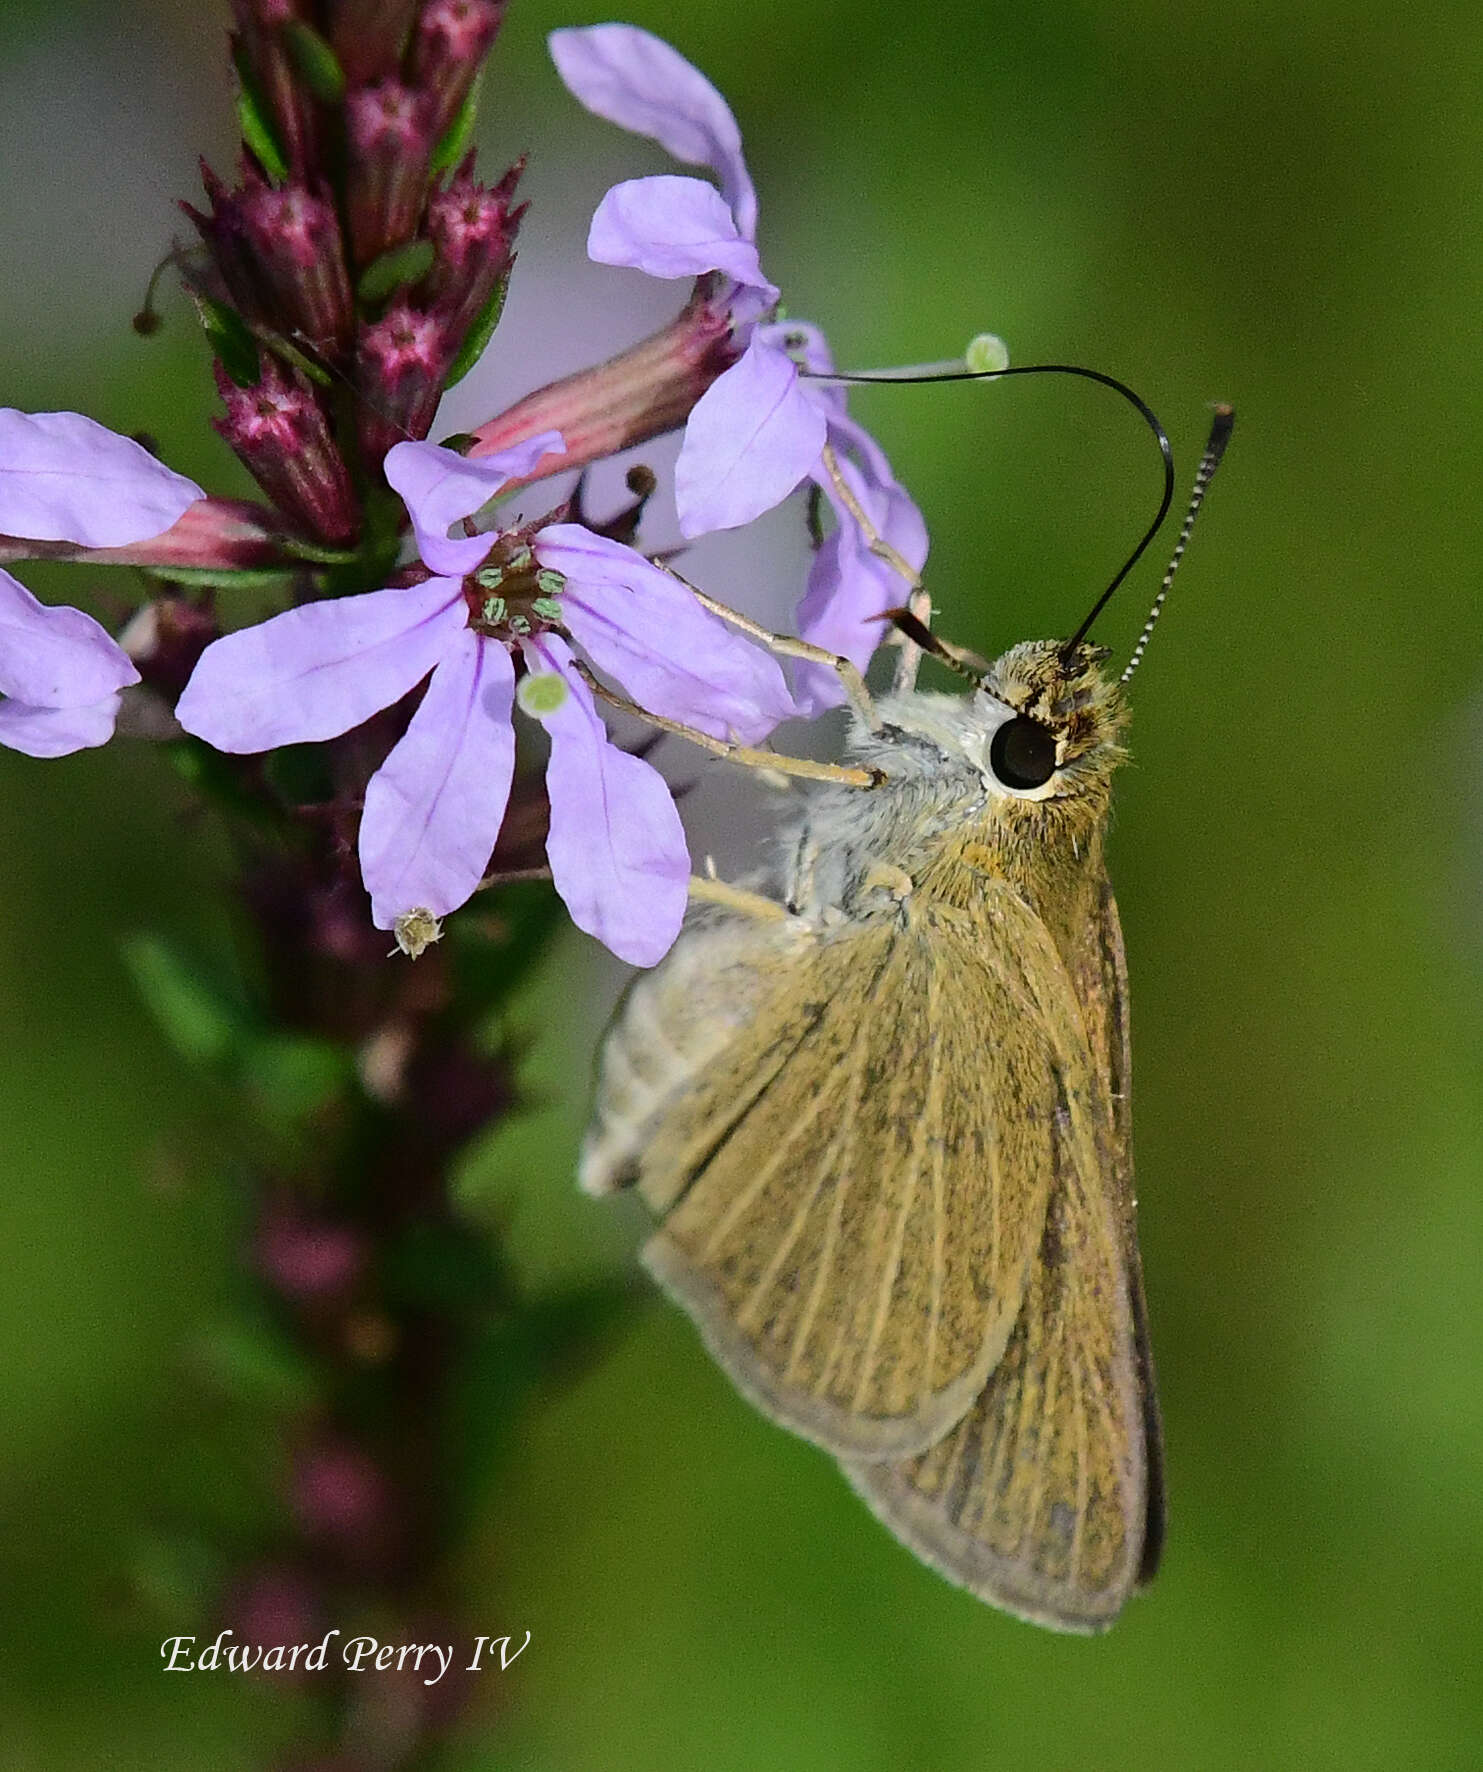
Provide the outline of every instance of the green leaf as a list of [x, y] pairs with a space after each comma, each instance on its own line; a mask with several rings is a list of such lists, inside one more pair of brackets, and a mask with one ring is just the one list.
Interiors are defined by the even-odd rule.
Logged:
[[334, 105], [343, 101], [347, 83], [343, 68], [327, 40], [310, 25], [302, 20], [293, 20], [281, 29], [280, 35], [298, 72], [313, 95], [325, 105]]
[[142, 932], [124, 939], [121, 956], [139, 995], [170, 1042], [189, 1063], [218, 1067], [227, 1065], [247, 1029], [249, 1017], [246, 1006], [221, 989], [198, 964], [162, 937]]
[[201, 325], [213, 350], [228, 375], [237, 386], [245, 388], [256, 387], [261, 375], [261, 363], [257, 344], [247, 324], [235, 310], [209, 296], [193, 290], [192, 295]]
[[415, 240], [390, 250], [375, 259], [362, 274], [357, 285], [357, 295], [365, 305], [374, 306], [381, 304], [398, 288], [420, 282], [431, 268], [436, 252], [430, 240]]
[[491, 1239], [476, 1227], [461, 1221], [414, 1221], [384, 1255], [381, 1273], [386, 1297], [391, 1303], [457, 1315], [485, 1316], [508, 1305], [512, 1291]]
[[430, 164], [431, 175], [436, 176], [452, 167], [462, 158], [471, 137], [476, 119], [483, 77], [481, 70], [472, 84], [464, 100], [445, 133], [434, 149]]
[[559, 902], [549, 881], [512, 881], [481, 894], [476, 902], [479, 914], [452, 917], [447, 924], [447, 943], [464, 1000], [480, 1015], [492, 1004], [508, 1001], [543, 954], [550, 938], [562, 924]]
[[271, 182], [281, 184], [288, 180], [290, 171], [286, 158], [261, 104], [260, 97], [254, 86], [244, 83], [238, 92], [236, 106], [239, 127], [244, 145], [256, 158]]
[[240, 1052], [239, 1081], [257, 1097], [264, 1109], [280, 1122], [293, 1123], [311, 1116], [348, 1087], [355, 1073], [350, 1053], [335, 1043], [305, 1035], [287, 1034], [255, 1034], [244, 1039]]
[[247, 1318], [220, 1323], [202, 1336], [195, 1350], [199, 1366], [218, 1387], [241, 1402], [262, 1405], [274, 1411], [301, 1409], [312, 1405], [318, 1393], [317, 1377], [304, 1356], [267, 1321]]
[[500, 319], [507, 293], [509, 279], [508, 274], [501, 277], [466, 334], [449, 371], [445, 384], [445, 390], [454, 386], [470, 371], [483, 353]]
[[471, 1514], [514, 1443], [513, 1430], [523, 1407], [537, 1389], [577, 1378], [598, 1359], [643, 1306], [647, 1296], [625, 1280], [603, 1279], [529, 1304], [497, 1322], [472, 1345], [455, 1380], [450, 1410], [453, 1439], [452, 1457], [458, 1472], [456, 1491], [465, 1510]]

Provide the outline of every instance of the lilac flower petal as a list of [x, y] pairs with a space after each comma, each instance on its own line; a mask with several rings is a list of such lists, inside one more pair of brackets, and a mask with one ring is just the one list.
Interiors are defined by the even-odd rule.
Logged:
[[176, 717], [185, 729], [226, 753], [254, 752], [338, 736], [401, 698], [435, 667], [466, 627], [468, 612], [457, 581], [436, 577], [420, 585], [307, 604], [216, 641], [206, 649], [176, 707]]
[[713, 383], [692, 409], [674, 476], [681, 532], [688, 537], [745, 524], [781, 502], [818, 463], [828, 434], [825, 414], [801, 388], [796, 367], [783, 351], [754, 338], [740, 359]]
[[420, 907], [440, 917], [461, 906], [475, 890], [487, 866], [507, 805], [514, 763], [514, 735], [511, 720], [515, 670], [506, 647], [467, 630], [458, 636], [435, 673], [406, 733], [368, 784], [359, 837], [360, 862], [377, 928], [391, 929], [399, 915]]
[[623, 182], [611, 188], [596, 208], [589, 232], [588, 255], [595, 262], [637, 269], [659, 278], [691, 278], [716, 270], [766, 298], [764, 306], [775, 304], [780, 293], [763, 275], [755, 246], [738, 233], [731, 211], [712, 185], [694, 178], [664, 175]]
[[742, 155], [740, 132], [733, 114], [715, 87], [671, 46], [646, 31], [619, 23], [553, 31], [548, 40], [557, 71], [569, 90], [588, 110], [630, 131], [651, 137], [677, 159], [710, 167], [720, 178], [724, 197], [734, 213], [740, 233], [749, 240], [756, 234], [756, 195]]
[[76, 608], [44, 606], [8, 572], [0, 571], [0, 694], [40, 708], [79, 708], [98, 703], [121, 688], [141, 680], [131, 660], [95, 620]]
[[[801, 638], [849, 660], [863, 672], [877, 648], [889, 637], [889, 629], [879, 618], [886, 609], [899, 605], [905, 594], [900, 576], [865, 548], [858, 530], [851, 524], [835, 528], [814, 555], [806, 593], [799, 606], [797, 624]], [[795, 697], [800, 713], [810, 718], [846, 700], [837, 672], [830, 668], [800, 661], [794, 668]]]
[[89, 547], [121, 546], [150, 539], [170, 529], [188, 507], [206, 496], [198, 486], [164, 466], [138, 444], [79, 414], [67, 412], [30, 414], [0, 408], [0, 533], [32, 540], [70, 542]]
[[39, 758], [51, 758], [102, 745], [112, 737], [121, 697], [115, 692], [88, 706], [37, 707], [18, 700], [0, 700], [0, 746]]
[[[813, 323], [800, 321], [775, 321], [757, 328], [757, 335], [763, 343], [786, 352], [798, 365], [816, 375], [833, 374], [834, 360], [823, 331]], [[845, 416], [848, 390], [844, 387], [806, 381], [801, 382], [802, 390], [832, 418]]]
[[550, 634], [526, 643], [526, 655], [533, 668], [560, 671], [570, 692], [560, 709], [540, 717], [552, 741], [547, 777], [551, 816], [547, 852], [555, 884], [575, 924], [632, 965], [653, 966], [664, 956], [677, 936], [686, 907], [690, 866], [683, 828], [667, 784], [649, 765], [611, 745], [588, 688], [573, 667], [571, 655], [564, 643]]
[[552, 525], [538, 532], [534, 549], [540, 564], [563, 573], [568, 581], [561, 598], [564, 625], [601, 671], [612, 674], [647, 710], [697, 727], [715, 736], [755, 743], [795, 711], [781, 671], [772, 656], [705, 609], [685, 586], [632, 549], [574, 524]]
[[565, 443], [559, 432], [549, 431], [472, 461], [440, 446], [421, 441], [396, 443], [385, 458], [385, 478], [403, 499], [413, 523], [421, 561], [439, 575], [461, 577], [476, 570], [489, 553], [494, 538], [489, 535], [448, 538], [449, 525], [476, 512], [511, 480], [524, 476], [547, 453], [565, 454]]

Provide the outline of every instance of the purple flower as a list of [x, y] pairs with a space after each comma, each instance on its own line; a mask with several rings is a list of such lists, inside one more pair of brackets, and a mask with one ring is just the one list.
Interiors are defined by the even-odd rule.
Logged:
[[[575, 524], [474, 535], [447, 533], [564, 442], [548, 431], [476, 462], [426, 442], [401, 442], [386, 456], [386, 477], [407, 503], [423, 564], [435, 575], [422, 583], [298, 607], [208, 646], [176, 709], [182, 726], [225, 752], [251, 752], [339, 735], [431, 679], [409, 725], [367, 787], [358, 846], [376, 926], [392, 930], [417, 911], [438, 918], [463, 904], [480, 883], [504, 817], [514, 766], [513, 707], [541, 721], [550, 739], [548, 857], [555, 885], [577, 924], [634, 965], [657, 963], [679, 932], [690, 869], [683, 831], [667, 786], [649, 764], [612, 746], [567, 638], [654, 713], [752, 743], [794, 711], [781, 674], [771, 657], [724, 627], [679, 582], [632, 550]], [[514, 653], [525, 667], [517, 687]]]
[[[838, 525], [816, 558], [800, 617], [800, 634], [863, 667], [884, 636], [879, 615], [905, 599], [908, 588], [899, 571], [877, 555], [822, 460], [826, 444], [832, 445], [843, 479], [878, 535], [918, 571], [928, 551], [925, 525], [874, 440], [846, 414], [844, 391], [804, 379], [799, 368], [827, 374], [833, 366], [821, 334], [809, 325], [766, 322], [780, 292], [763, 275], [755, 246], [757, 205], [735, 118], [717, 90], [667, 43], [636, 27], [612, 24], [553, 32], [550, 49], [563, 82], [589, 110], [629, 130], [649, 136], [681, 160], [710, 167], [721, 187], [690, 177], [660, 176], [628, 181], [609, 190], [594, 215], [589, 236], [590, 257], [667, 278], [719, 275], [727, 281], [716, 299], [726, 305], [742, 354], [699, 398], [689, 417], [676, 470], [676, 498], [682, 532], [689, 537], [746, 523], [773, 507], [809, 477], [821, 487], [834, 508]], [[836, 675], [818, 666], [799, 669], [800, 711], [814, 713], [843, 699]]]
[[[0, 408], [0, 533], [25, 540], [107, 548], [151, 539], [172, 527], [186, 509], [205, 496], [193, 483], [163, 466], [139, 445], [76, 413], [31, 414]], [[104, 744], [113, 733], [122, 688], [140, 681], [131, 660], [96, 621], [76, 608], [43, 606], [8, 571], [0, 575], [0, 744], [36, 757], [53, 757]]]

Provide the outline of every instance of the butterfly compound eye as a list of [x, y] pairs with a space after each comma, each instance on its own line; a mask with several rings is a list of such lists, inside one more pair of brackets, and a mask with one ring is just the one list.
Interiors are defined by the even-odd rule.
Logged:
[[1056, 769], [1056, 741], [1054, 735], [1039, 722], [1026, 716], [1018, 716], [1001, 725], [993, 735], [989, 752], [990, 765], [997, 779], [1009, 789], [1026, 790], [1043, 786], [1050, 778]]

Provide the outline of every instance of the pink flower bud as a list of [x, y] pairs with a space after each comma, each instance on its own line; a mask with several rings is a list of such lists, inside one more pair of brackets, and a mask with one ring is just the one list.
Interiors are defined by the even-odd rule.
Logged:
[[337, 218], [330, 198], [297, 184], [274, 188], [260, 185], [244, 193], [240, 206], [240, 227], [271, 306], [271, 319], [292, 338], [300, 337], [324, 355], [336, 359], [348, 349], [354, 323], [353, 306]]
[[255, 1251], [256, 1263], [266, 1280], [285, 1296], [297, 1302], [324, 1301], [345, 1295], [363, 1270], [366, 1254], [364, 1238], [351, 1227], [311, 1215], [292, 1202], [280, 1201], [268, 1206], [259, 1225]]
[[432, 422], [456, 345], [443, 318], [415, 309], [405, 297], [397, 299], [381, 319], [361, 330], [357, 351], [356, 379], [361, 398], [356, 408], [360, 442], [369, 467], [377, 468], [387, 451], [398, 441], [423, 439]]
[[237, 44], [266, 105], [270, 119], [291, 172], [301, 176], [312, 166], [317, 149], [317, 131], [312, 102], [298, 78], [282, 34], [285, 26], [304, 19], [305, 11], [299, 0], [231, 0], [238, 29]]
[[308, 1537], [332, 1543], [340, 1550], [373, 1558], [384, 1549], [392, 1529], [393, 1493], [388, 1480], [369, 1455], [348, 1441], [325, 1439], [301, 1453], [292, 1476], [292, 1505]]
[[339, 0], [333, 11], [332, 45], [351, 86], [361, 86], [397, 74], [419, 0]]
[[434, 194], [429, 203], [425, 227], [438, 255], [421, 288], [428, 307], [445, 319], [450, 335], [460, 339], [481, 311], [498, 282], [508, 274], [514, 258], [513, 241], [526, 206], [509, 203], [523, 164], [523, 160], [492, 189], [476, 183], [470, 175], [471, 156], [445, 189]]
[[358, 531], [358, 515], [346, 468], [331, 436], [327, 419], [309, 385], [265, 352], [261, 358], [261, 378], [254, 388], [239, 388], [217, 365], [217, 382], [227, 411], [213, 424], [281, 512], [315, 538], [337, 546], [351, 542]]
[[441, 137], [459, 111], [502, 21], [507, 0], [431, 0], [419, 19], [412, 52], [412, 81], [428, 98], [431, 131], [435, 140]]
[[421, 213], [427, 189], [429, 161], [435, 138], [422, 97], [393, 79], [349, 93], [345, 105], [350, 162], [348, 181], [349, 225], [356, 263], [363, 266], [412, 237]]

